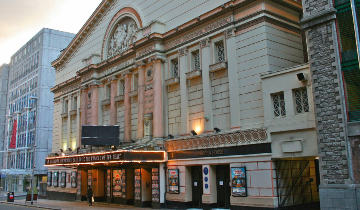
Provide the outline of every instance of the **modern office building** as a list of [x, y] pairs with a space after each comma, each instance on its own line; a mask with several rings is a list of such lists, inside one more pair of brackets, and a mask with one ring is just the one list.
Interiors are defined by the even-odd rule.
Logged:
[[[4, 146], [5, 132], [7, 128], [6, 114], [7, 100], [7, 96], [8, 92], [7, 90], [8, 86], [9, 70], [9, 65], [7, 64], [3, 64], [0, 68], [0, 151], [4, 151]], [[0, 164], [2, 165], [3, 162], [4, 152], [0, 152]], [[0, 174], [0, 183], [3, 183], [4, 181], [3, 177], [5, 177], [5, 175]], [[1, 187], [0, 189], [0, 193], [2, 191]], [[0, 187], [4, 185], [0, 184]]]
[[318, 1], [303, 1], [303, 14], [302, 23], [306, 36], [310, 68], [312, 76], [315, 114], [317, 127], [320, 163], [320, 200], [322, 209], [360, 209], [360, 129], [360, 80], [359, 57], [359, 24], [360, 0], [320, 0]]
[[1, 118], [1, 120], [6, 120], [6, 128], [5, 137], [1, 139], [2, 143], [4, 147], [2, 151], [3, 159], [0, 171], [4, 180], [2, 187], [4, 191], [12, 191], [16, 193], [26, 192], [30, 185], [30, 181], [34, 175], [37, 185], [41, 192], [45, 191], [43, 183], [46, 183], [46, 175], [47, 169], [44, 165], [45, 158], [51, 150], [52, 142], [52, 133], [53, 93], [50, 92], [50, 88], [54, 85], [55, 75], [54, 69], [51, 65], [51, 61], [54, 60], [73, 38], [73, 34], [50, 29], [44, 28], [33, 37], [11, 57], [9, 68], [8, 95], [6, 114], [6, 118]]
[[110, 202], [131, 203], [140, 206], [196, 207], [207, 208], [213, 207], [238, 209], [251, 208], [275, 209], [281, 207], [298, 206], [298, 208], [317, 207], [319, 203], [318, 186], [319, 182], [317, 134], [312, 90], [316, 88], [306, 60], [306, 44], [300, 24], [303, 9], [300, 1], [284, 0], [202, 1], [127, 1], [103, 0], [69, 45], [52, 64], [56, 70], [56, 81], [52, 90], [54, 94], [54, 123], [52, 152], [45, 161], [48, 168], [48, 193], [49, 199], [85, 199], [88, 186], [93, 188], [95, 199]]

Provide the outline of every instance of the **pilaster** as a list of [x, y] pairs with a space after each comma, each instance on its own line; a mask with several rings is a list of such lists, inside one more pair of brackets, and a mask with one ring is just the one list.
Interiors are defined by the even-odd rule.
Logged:
[[188, 71], [188, 50], [185, 48], [183, 48], [179, 50], [179, 68], [180, 84], [180, 88], [181, 108], [181, 130], [180, 134], [184, 134], [189, 132], [188, 124], [188, 102], [187, 87], [187, 83], [186, 74]]
[[137, 138], [140, 139], [144, 137], [144, 103], [145, 85], [145, 65], [140, 65], [138, 69], [138, 117], [137, 134]]
[[117, 108], [115, 98], [117, 95], [117, 85], [118, 79], [117, 81], [116, 77], [112, 77], [111, 80], [111, 88], [110, 105], [110, 123], [111, 125], [115, 125], [117, 120]]
[[204, 131], [210, 131], [214, 129], [213, 122], [212, 101], [211, 83], [210, 78], [209, 72], [209, 68], [211, 60], [211, 53], [210, 40], [211, 39], [207, 38], [201, 41], [200, 42], [201, 52], [202, 72], [202, 76], [203, 96], [204, 116], [205, 120], [205, 124]]
[[163, 60], [158, 58], [157, 58], [153, 61], [154, 71], [153, 83], [154, 93], [154, 98], [153, 119], [153, 128], [154, 132], [153, 133], [155, 138], [160, 138], [164, 136], [163, 111], [162, 88], [162, 64]]
[[91, 124], [94, 125], [98, 125], [99, 113], [99, 82], [96, 81], [92, 83], [90, 87], [92, 95], [91, 98], [91, 110], [92, 120]]
[[230, 118], [230, 126], [232, 129], [235, 128], [239, 128], [240, 126], [240, 108], [239, 106], [240, 102], [239, 95], [238, 72], [237, 68], [236, 47], [236, 42], [234, 29], [229, 29], [226, 33], [226, 49], [228, 68], [229, 89], [229, 93], [230, 113], [231, 113]]
[[125, 77], [124, 100], [124, 136], [125, 142], [130, 142], [131, 140], [131, 101], [129, 93], [130, 93], [131, 89], [131, 77], [130, 72], [127, 72], [124, 77]]

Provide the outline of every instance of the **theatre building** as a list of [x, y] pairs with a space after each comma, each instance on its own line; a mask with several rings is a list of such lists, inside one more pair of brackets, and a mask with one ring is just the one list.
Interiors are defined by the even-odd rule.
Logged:
[[53, 150], [46, 160], [48, 170], [48, 198], [53, 199], [85, 199], [87, 190], [90, 185], [94, 192], [95, 201], [103, 201], [156, 207], [243, 208], [255, 207], [269, 209], [292, 206], [317, 206], [319, 198], [318, 194], [317, 149], [311, 78], [309, 67], [304, 60], [306, 46], [299, 23], [302, 12], [301, 2], [292, 0], [186, 1], [122, 1], [108, 0], [101, 3], [61, 55], [52, 63], [56, 70], [56, 84], [52, 89], [55, 95], [54, 106]]

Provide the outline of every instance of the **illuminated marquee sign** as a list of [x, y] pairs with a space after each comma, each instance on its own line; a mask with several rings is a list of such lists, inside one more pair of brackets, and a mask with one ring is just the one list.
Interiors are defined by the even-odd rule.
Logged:
[[139, 151], [122, 151], [120, 152], [99, 153], [89, 154], [78, 155], [59, 157], [50, 157], [45, 159], [45, 165], [61, 165], [72, 164], [93, 163], [99, 162], [116, 161], [120, 161], [118, 162], [125, 161], [164, 161], [164, 152], [160, 151], [149, 152]]

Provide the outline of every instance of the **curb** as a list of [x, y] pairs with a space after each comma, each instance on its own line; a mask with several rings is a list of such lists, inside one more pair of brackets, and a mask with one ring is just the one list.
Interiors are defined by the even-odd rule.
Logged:
[[4, 204], [16, 206], [30, 207], [33, 208], [45, 209], [54, 210], [62, 210], [59, 208], [55, 208], [43, 206], [33, 205], [22, 204], [20, 203], [0, 201], [0, 204]]

